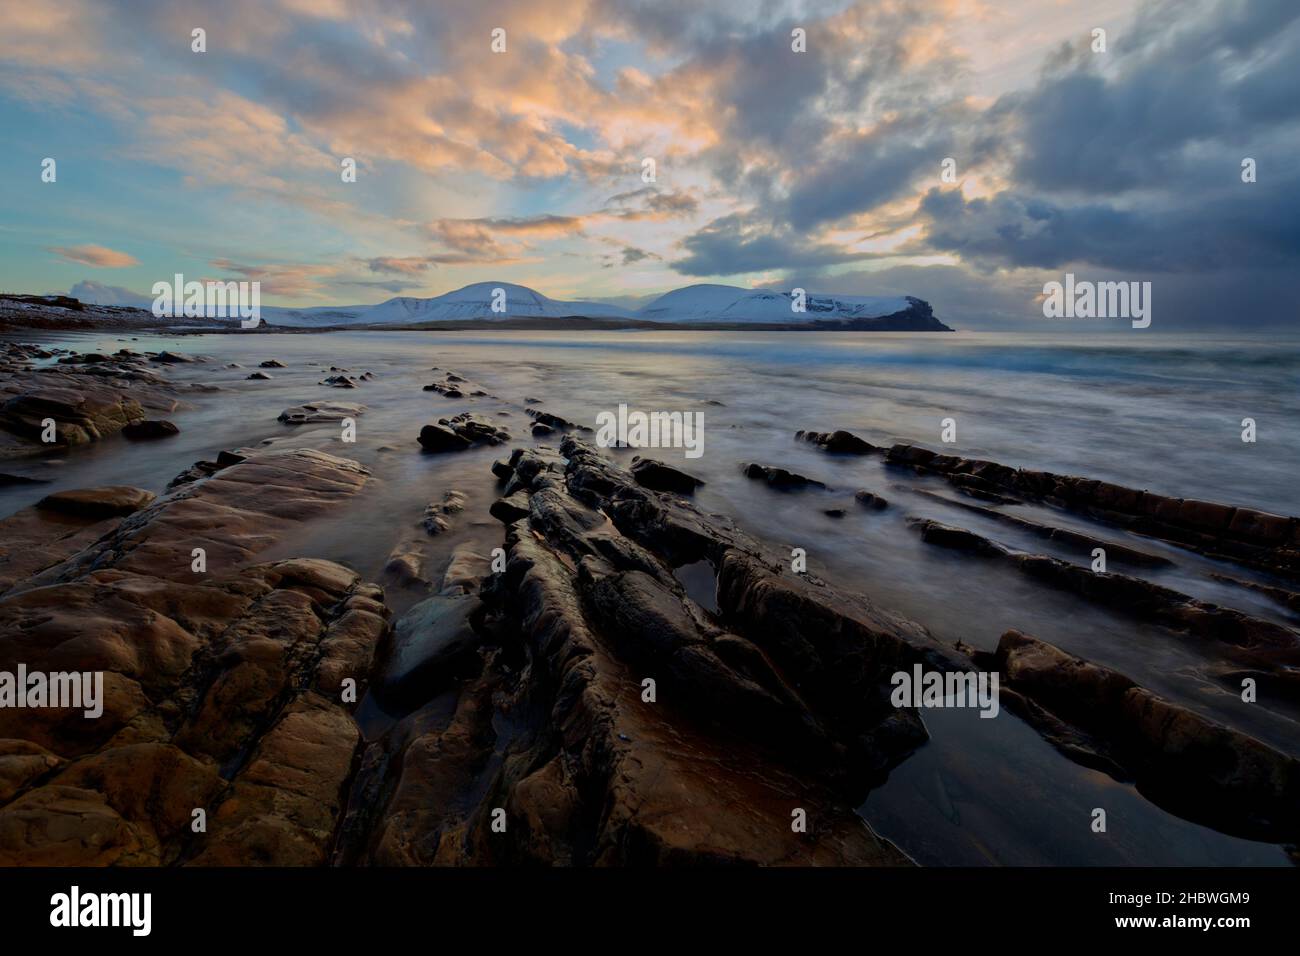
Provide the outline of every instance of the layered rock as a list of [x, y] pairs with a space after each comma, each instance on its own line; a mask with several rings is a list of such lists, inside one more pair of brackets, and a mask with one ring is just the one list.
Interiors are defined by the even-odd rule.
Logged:
[[1186, 707], [1164, 699], [1120, 673], [1073, 656], [1048, 643], [1016, 631], [1004, 633], [992, 658], [1010, 691], [1030, 700], [1033, 706], [1018, 705], [1021, 714], [1073, 758], [1092, 765], [1118, 769], [1121, 779], [1132, 779], [1146, 796], [1186, 817], [1250, 839], [1286, 842], [1300, 838], [1300, 762], [1245, 734], [1209, 720]]
[[[520, 449], [493, 470], [507, 480], [506, 495], [493, 509], [506, 526], [506, 569], [485, 581], [481, 605], [434, 599], [417, 614], [434, 617], [422, 641], [409, 634], [394, 661], [424, 650], [424, 698], [434, 697], [458, 668], [462, 683], [449, 717], [418, 709], [399, 726], [371, 765], [401, 766], [363, 857], [382, 863], [573, 863], [706, 862], [875, 864], [904, 862], [851, 811], [868, 787], [926, 737], [915, 714], [887, 703], [888, 674], [906, 662], [965, 669], [971, 663], [920, 628], [782, 565], [780, 558], [733, 527], [671, 495], [652, 492], [585, 443], [568, 436], [558, 457], [544, 450]], [[687, 598], [671, 569], [700, 559], [719, 570], [717, 615]], [[792, 831], [792, 814], [802, 808], [811, 822], [808, 836]], [[410, 665], [390, 665], [395, 674], [411, 673]]]
[[1300, 664], [1300, 631], [1227, 607], [1201, 600], [1143, 579], [1114, 572], [1098, 572], [1051, 556], [1022, 552], [969, 530], [928, 519], [909, 519], [926, 543], [1004, 561], [1044, 583], [1071, 592], [1123, 614], [1152, 621], [1178, 631], [1232, 645], [1252, 653], [1254, 659], [1270, 661], [1279, 666]]
[[977, 487], [1019, 495], [1061, 506], [1133, 532], [1168, 541], [1210, 556], [1227, 559], [1300, 580], [1300, 519], [1225, 504], [1166, 496], [1091, 479], [1009, 467], [995, 462], [939, 454], [918, 446], [898, 443], [886, 452], [888, 462], [943, 476], [959, 487]]
[[[371, 656], [388, 626], [381, 592], [338, 564], [310, 559], [247, 563], [302, 523], [351, 499], [367, 478], [354, 462], [307, 450], [261, 452], [192, 478], [125, 517], [35, 507], [8, 519], [10, 533], [48, 538], [51, 523], [81, 522], [78, 534], [99, 533], [93, 543], [79, 537], [46, 555], [63, 560], [45, 566], [0, 598], [0, 670], [103, 672], [103, 715], [89, 720], [77, 709], [0, 710], [0, 865], [209, 864], [320, 864], [327, 859], [360, 737], [348, 711], [366, 684]], [[202, 548], [206, 569], [197, 570], [194, 548]]]
[[[0, 458], [11, 458], [103, 440], [134, 424], [142, 431], [155, 431], [157, 426], [147, 423], [148, 412], [172, 412], [179, 406], [175, 390], [143, 364], [142, 357], [127, 355], [64, 355], [59, 361], [71, 360], [68, 364], [38, 367], [30, 364], [29, 359], [54, 353], [12, 345], [0, 359]], [[50, 436], [46, 422], [54, 421], [53, 441], [44, 440]]]

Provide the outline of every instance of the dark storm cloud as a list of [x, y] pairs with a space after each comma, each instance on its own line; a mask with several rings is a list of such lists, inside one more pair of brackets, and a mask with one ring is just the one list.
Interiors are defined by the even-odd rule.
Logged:
[[[1207, 1], [1147, 4], [1127, 29], [1112, 31], [1109, 53], [1097, 54], [1077, 45], [1046, 52], [1043, 72], [1034, 88], [1006, 95], [980, 113], [934, 95], [896, 93], [891, 123], [860, 134], [803, 144], [810, 161], [767, 170], [768, 183], [784, 182], [784, 191], [759, 192], [746, 215], [714, 221], [683, 241], [684, 257], [673, 265], [687, 275], [733, 275], [785, 269], [828, 291], [855, 291], [826, 270], [856, 257], [835, 246], [808, 240], [820, 229], [923, 189], [917, 217], [925, 232], [905, 250], [910, 254], [945, 253], [958, 258], [958, 266], [850, 273], [862, 290], [881, 291], [885, 278], [906, 276], [913, 294], [969, 303], [981, 283], [992, 293], [1014, 273], [1019, 284], [1014, 295], [989, 294], [982, 298], [1031, 317], [1036, 305], [1023, 293], [1049, 270], [1092, 269], [1160, 281], [1166, 315], [1176, 302], [1187, 323], [1222, 321], [1241, 302], [1239, 321], [1269, 324], [1296, 312], [1293, 277], [1300, 264], [1300, 174], [1294, 166], [1300, 139], [1300, 2], [1235, 3]], [[966, 199], [962, 191], [934, 183], [940, 156], [956, 156], [961, 171], [989, 163], [1002, 171], [1008, 186], [986, 198]], [[1242, 182], [1242, 160], [1248, 156], [1257, 162], [1257, 183]]]
[[[1003, 105], [1019, 123], [1020, 156], [1014, 170], [1021, 186], [1107, 194], [1138, 188], [1175, 189], [1205, 161], [1239, 159], [1266, 141], [1279, 123], [1295, 123], [1300, 114], [1300, 3], [1282, 2], [1153, 5], [1114, 45], [1113, 54], [1085, 55], [1064, 72], [1048, 74], [1033, 91], [1006, 96]], [[1107, 55], [1117, 56], [1118, 74], [1106, 77], [1095, 69]]]
[[[1294, 269], [1300, 264], [1300, 177], [1293, 164], [1300, 136], [1300, 4], [1179, 4], [1151, 6], [1116, 45], [1117, 70], [1106, 74], [1095, 71], [1095, 57], [1074, 58], [1063, 70], [1048, 71], [1033, 91], [1008, 95], [995, 112], [1017, 136], [1013, 186], [989, 199], [965, 200], [960, 192], [930, 190], [921, 203], [928, 246], [984, 267], [1025, 266], [1054, 270], [1073, 263], [1167, 274], [1240, 273], [1242, 283], [1259, 281], [1259, 271]], [[1245, 156], [1256, 160], [1258, 182], [1243, 183], [1241, 164]], [[1278, 95], [1289, 85], [1291, 97]]]
[[792, 188], [782, 210], [784, 219], [797, 229], [808, 229], [866, 211], [911, 192], [916, 181], [923, 177], [937, 179], [941, 158], [949, 154], [945, 147], [927, 142], [926, 135], [919, 141], [908, 135], [906, 129], [891, 128], [867, 136], [855, 137], [831, 151], [831, 155], [800, 178]]
[[808, 242], [805, 238], [787, 230], [774, 231], [766, 226], [748, 227], [743, 217], [734, 215], [715, 220], [681, 242], [686, 255], [670, 263], [678, 273], [689, 276], [731, 275], [770, 270], [804, 268], [816, 269], [835, 264], [856, 261], [870, 257], [859, 253], [848, 252], [833, 244]]
[[921, 203], [921, 214], [929, 221], [926, 242], [931, 248], [960, 255], [965, 261], [988, 266], [1027, 266], [1051, 269], [1076, 261], [1112, 268], [1134, 268], [1157, 272], [1214, 271], [1247, 268], [1282, 268], [1300, 266], [1300, 178], [1292, 177], [1265, 190], [1240, 182], [1236, 168], [1225, 169], [1223, 178], [1236, 182], [1235, 192], [1173, 208], [1123, 207], [1104, 202], [1066, 205], [1049, 198], [1004, 192], [988, 200], [966, 201], [958, 191], [931, 190]]

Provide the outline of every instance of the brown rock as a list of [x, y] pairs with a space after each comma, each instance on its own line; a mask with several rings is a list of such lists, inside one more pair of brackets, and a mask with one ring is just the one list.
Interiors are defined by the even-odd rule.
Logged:
[[149, 505], [157, 496], [143, 489], [126, 486], [111, 486], [102, 488], [79, 489], [53, 493], [40, 500], [37, 504], [38, 508], [80, 518], [95, 520], [114, 517], [123, 517], [134, 513]]

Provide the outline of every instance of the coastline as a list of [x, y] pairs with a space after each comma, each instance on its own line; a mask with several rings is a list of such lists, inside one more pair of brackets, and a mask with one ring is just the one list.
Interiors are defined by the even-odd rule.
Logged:
[[[1224, 859], [1256, 863], [1292, 838], [1288, 803], [1294, 763], [1274, 725], [1190, 695], [1155, 662], [1169, 653], [1226, 692], [1246, 673], [1273, 699], [1293, 696], [1294, 627], [1287, 622], [1295, 519], [950, 455], [820, 421], [783, 424], [744, 461], [712, 465], [701, 488], [683, 480], [704, 462], [672, 462], [655, 451], [593, 447], [560, 383], [523, 387], [486, 354], [469, 364], [381, 366], [359, 350], [327, 362], [256, 355], [256, 338], [238, 355], [182, 355], [161, 351], [11, 353], [5, 377], [29, 396], [56, 382], [88, 438], [58, 450], [70, 469], [86, 453], [169, 463], [173, 481], [155, 489], [33, 487], [36, 503], [5, 518], [8, 568], [0, 609], [3, 660], [52, 670], [30, 624], [55, 610], [59, 633], [98, 636], [78, 666], [107, 672], [107, 721], [90, 728], [59, 719], [9, 726], [33, 772], [0, 810], [37, 824], [63, 812], [57, 789], [76, 783], [110, 808], [149, 775], [194, 787], [225, 823], [201, 838], [148, 811], [114, 809], [113, 837], [76, 863], [232, 863], [260, 853], [281, 864], [748, 863], [901, 864], [932, 861], [924, 844], [942, 834], [952, 858], [965, 859], [967, 836], [934, 819], [926, 839], [898, 816], [899, 785], [959, 741], [971, 753], [1021, 735], [1032, 741], [1037, 785], [1079, 791], [1096, 772], [1123, 786], [1138, 779], [1129, 810], [1162, 834], [1192, 834]], [[946, 674], [998, 674], [1004, 708], [997, 719], [959, 725], [946, 712], [890, 706], [890, 675], [903, 662]], [[1009, 579], [1023, 596], [980, 636], [954, 640], [942, 620], [918, 621], [929, 594], [967, 578], [975, 591]], [[917, 603], [824, 550], [846, 530], [890, 562], [913, 550], [935, 577]], [[1043, 629], [1065, 609], [1082, 635], [1113, 619], [1140, 636], [1154, 661], [1137, 667], [1100, 643], [1101, 661]], [[188, 407], [207, 407], [251, 438], [183, 461], [166, 444], [191, 440]], [[167, 415], [181, 435], [123, 444], [113, 426]], [[1241, 772], [1214, 778], [1174, 742], [1199, 739]], [[307, 738], [326, 740], [305, 792], [297, 778]], [[791, 805], [819, 821], [815, 846], [788, 830]], [[153, 650], [142, 670], [111, 663], [136, 642]], [[22, 845], [7, 860], [56, 862], [50, 846]], [[738, 413], [731, 394], [707, 410], [714, 430]], [[812, 552], [811, 570], [791, 568], [789, 535]], [[739, 791], [753, 810], [741, 828], [726, 809]], [[1115, 563], [1100, 577], [1086, 568], [1096, 545]], [[1185, 836], [1166, 836], [1164, 853], [1197, 853]], [[366, 436], [354, 449], [338, 437], [347, 418]], [[207, 569], [196, 577], [189, 552], [201, 541]], [[1232, 565], [1210, 601], [1208, 571]], [[950, 594], [948, 614], [970, 618], [964, 597]], [[426, 410], [418, 428], [392, 402]], [[501, 807], [511, 823], [494, 837], [493, 813]], [[713, 833], [706, 848], [692, 835], [703, 820]], [[171, 624], [148, 623], [162, 600]], [[1020, 862], [1028, 848], [1006, 845], [999, 851]], [[84, 401], [108, 388], [122, 401]], [[667, 741], [690, 741], [688, 761]], [[641, 699], [652, 674], [657, 700]]]

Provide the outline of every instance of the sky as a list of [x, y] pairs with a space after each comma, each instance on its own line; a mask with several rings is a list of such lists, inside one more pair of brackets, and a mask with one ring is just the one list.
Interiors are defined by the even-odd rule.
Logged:
[[[675, 287], [701, 282], [825, 293], [920, 296], [956, 328], [1043, 330], [1042, 286], [1069, 273], [1096, 281], [1151, 281], [1153, 330], [1293, 330], [1300, 301], [1300, 3], [1295, 0], [725, 0], [221, 0], [0, 0], [0, 290], [133, 304], [169, 278], [259, 280], [264, 304], [300, 307], [378, 303], [395, 295], [432, 296], [478, 281], [513, 281], [557, 298], [599, 299], [633, 307]], [[42, 181], [43, 160], [55, 160], [55, 182]], [[1254, 159], [1255, 182], [1243, 182], [1243, 160]], [[344, 160], [355, 160], [356, 182], [344, 182]], [[193, 30], [204, 30], [205, 52], [194, 51]], [[504, 52], [493, 51], [494, 31], [504, 30]]]

